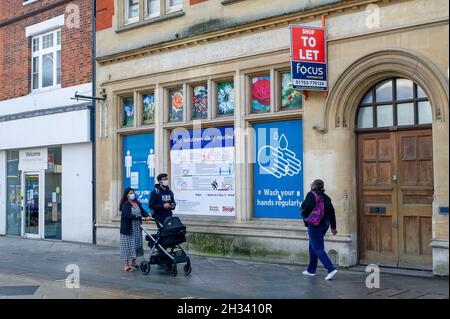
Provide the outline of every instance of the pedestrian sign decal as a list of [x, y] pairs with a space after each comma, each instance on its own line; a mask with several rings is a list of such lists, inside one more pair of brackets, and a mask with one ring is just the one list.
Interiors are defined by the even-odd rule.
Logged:
[[291, 37], [291, 64], [293, 87], [298, 90], [328, 90], [327, 69], [327, 56], [326, 33], [326, 29], [322, 27], [316, 27], [296, 25], [290, 25]]

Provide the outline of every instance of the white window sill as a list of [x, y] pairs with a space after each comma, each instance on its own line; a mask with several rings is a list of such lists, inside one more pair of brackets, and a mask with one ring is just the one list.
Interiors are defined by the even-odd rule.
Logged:
[[33, 95], [47, 92], [61, 89], [62, 88], [61, 85], [57, 85], [55, 86], [47, 87], [39, 89], [32, 90], [29, 95]]
[[25, 6], [32, 3], [39, 1], [37, 0], [27, 0], [29, 1], [23, 2], [23, 6]]

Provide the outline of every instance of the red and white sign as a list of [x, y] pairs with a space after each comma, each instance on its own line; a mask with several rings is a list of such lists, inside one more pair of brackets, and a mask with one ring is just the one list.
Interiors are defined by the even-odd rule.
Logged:
[[313, 27], [297, 26], [291, 26], [292, 34], [292, 61], [302, 62], [321, 63], [326, 63], [326, 43], [325, 28], [317, 28]]

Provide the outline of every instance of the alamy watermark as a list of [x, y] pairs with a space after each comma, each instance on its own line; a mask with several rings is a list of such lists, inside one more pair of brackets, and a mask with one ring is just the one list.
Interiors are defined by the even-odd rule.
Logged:
[[366, 273], [370, 273], [366, 278], [365, 284], [368, 289], [379, 288], [380, 288], [380, 271], [379, 266], [374, 264], [371, 264], [367, 266], [365, 271]]
[[70, 274], [66, 277], [65, 283], [66, 287], [67, 288], [71, 289], [76, 288], [80, 288], [80, 269], [78, 265], [76, 264], [68, 264], [66, 268], [65, 272]]

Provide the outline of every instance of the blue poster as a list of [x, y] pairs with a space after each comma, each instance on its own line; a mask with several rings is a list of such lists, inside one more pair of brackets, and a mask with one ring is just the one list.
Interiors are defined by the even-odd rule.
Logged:
[[124, 189], [130, 187], [134, 189], [136, 194], [137, 199], [141, 202], [143, 208], [149, 212], [149, 200], [151, 191], [154, 189], [155, 171], [154, 133], [151, 133], [144, 134], [124, 136], [123, 141], [123, 153]]
[[303, 155], [302, 132], [302, 120], [290, 120], [288, 121], [283, 121], [263, 123], [258, 123], [253, 125], [255, 136], [255, 154], [253, 174], [254, 194], [254, 218], [277, 218], [300, 219], [300, 207], [303, 200]]

